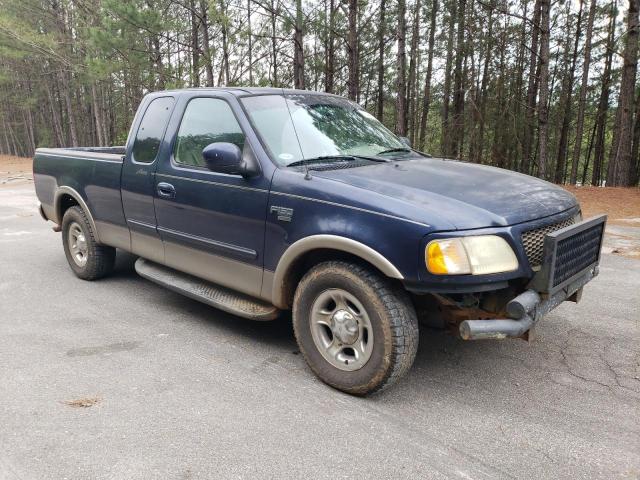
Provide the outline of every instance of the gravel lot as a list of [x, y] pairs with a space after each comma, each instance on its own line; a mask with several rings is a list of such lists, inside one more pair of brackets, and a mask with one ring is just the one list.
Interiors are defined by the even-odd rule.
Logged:
[[438, 331], [422, 330], [418, 357], [409, 375], [389, 391], [369, 399], [352, 398], [320, 383], [305, 366], [286, 318], [270, 323], [256, 323], [227, 315], [151, 284], [134, 274], [132, 257], [119, 254], [117, 274], [95, 284], [76, 279], [67, 266], [59, 236], [36, 214], [33, 186], [27, 181], [0, 187], [0, 479], [86, 479], [291, 478], [435, 478], [491, 479], [502, 478], [640, 478], [640, 261], [605, 253], [599, 277], [587, 287], [581, 304], [563, 304], [539, 326], [535, 343], [519, 341], [465, 343]]

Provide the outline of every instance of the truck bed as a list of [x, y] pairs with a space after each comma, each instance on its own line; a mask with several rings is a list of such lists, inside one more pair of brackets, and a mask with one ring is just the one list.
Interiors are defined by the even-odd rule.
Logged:
[[72, 198], [92, 214], [92, 219], [95, 232], [102, 242], [123, 248], [128, 248], [130, 240], [122, 206], [120, 181], [125, 149], [124, 145], [107, 147], [40, 148], [36, 150], [33, 166], [35, 189], [42, 206], [42, 211], [45, 217], [57, 224], [61, 224], [60, 205], [62, 195]]

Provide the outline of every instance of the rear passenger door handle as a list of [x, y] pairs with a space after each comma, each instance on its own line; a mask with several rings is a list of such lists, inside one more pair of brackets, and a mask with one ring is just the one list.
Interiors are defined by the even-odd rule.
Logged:
[[172, 185], [168, 183], [164, 182], [161, 182], [157, 184], [157, 192], [160, 197], [167, 198], [174, 198], [176, 194], [175, 187]]

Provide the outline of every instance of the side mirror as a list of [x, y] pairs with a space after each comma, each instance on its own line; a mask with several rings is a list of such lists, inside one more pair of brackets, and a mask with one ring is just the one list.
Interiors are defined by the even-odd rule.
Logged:
[[210, 144], [203, 149], [202, 154], [203, 158], [208, 169], [214, 172], [228, 174], [242, 175], [244, 177], [248, 177], [255, 176], [259, 171], [256, 163], [251, 155], [249, 161], [243, 157], [243, 153], [237, 145], [227, 142], [216, 142]]
[[410, 148], [412, 147], [411, 144], [410, 138], [402, 136], [404, 137], [399, 137], [400, 141], [405, 145]]

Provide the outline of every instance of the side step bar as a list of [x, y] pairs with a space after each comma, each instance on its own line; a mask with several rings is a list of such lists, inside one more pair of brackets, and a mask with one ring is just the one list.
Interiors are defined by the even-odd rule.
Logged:
[[274, 306], [251, 297], [217, 285], [153, 262], [140, 258], [135, 262], [135, 269], [140, 276], [174, 291], [226, 312], [249, 319], [263, 321], [274, 320], [281, 311]]

